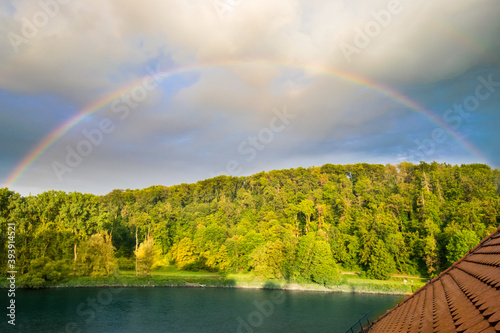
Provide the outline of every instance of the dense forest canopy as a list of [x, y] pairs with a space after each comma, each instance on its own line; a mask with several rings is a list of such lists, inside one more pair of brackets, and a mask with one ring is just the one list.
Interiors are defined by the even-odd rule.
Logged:
[[369, 277], [385, 279], [395, 273], [418, 274], [434, 277], [500, 225], [499, 171], [482, 164], [455, 166], [437, 163], [416, 165], [405, 162], [397, 165], [354, 164], [278, 170], [242, 177], [221, 176], [196, 183], [171, 186], [154, 186], [139, 190], [115, 190], [103, 196], [73, 192], [50, 191], [34, 196], [23, 197], [7, 188], [0, 189], [0, 218], [2, 230], [0, 241], [0, 263], [6, 268], [8, 242], [7, 223], [16, 223], [16, 267], [25, 285], [38, 286], [47, 281], [57, 281], [70, 274], [94, 276], [116, 274], [118, 267], [135, 269], [142, 274], [148, 274], [154, 265], [175, 264], [179, 269], [230, 272], [251, 272], [267, 278], [284, 278], [291, 281], [330, 284], [339, 280], [339, 270], [364, 272]]

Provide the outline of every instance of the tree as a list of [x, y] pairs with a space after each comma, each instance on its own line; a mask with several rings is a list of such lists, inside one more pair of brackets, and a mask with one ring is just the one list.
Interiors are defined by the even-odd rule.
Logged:
[[171, 256], [177, 268], [183, 270], [187, 270], [196, 268], [196, 265], [199, 260], [198, 252], [195, 245], [191, 239], [184, 237], [180, 242], [173, 246], [171, 253]]
[[306, 233], [308, 233], [310, 228], [311, 220], [311, 216], [315, 213], [315, 209], [314, 202], [308, 199], [304, 199], [306, 200], [301, 201], [297, 208], [306, 218], [305, 234]]
[[368, 275], [376, 279], [386, 280], [390, 278], [395, 269], [395, 263], [393, 258], [390, 254], [382, 240], [378, 240], [374, 248], [373, 249], [373, 253], [371, 254], [367, 263], [368, 269], [367, 268]]
[[[95, 232], [95, 225], [89, 221], [92, 221], [93, 215], [95, 218], [98, 203], [96, 196], [74, 192], [66, 196], [62, 199], [61, 206], [57, 213], [61, 216], [63, 229], [71, 232], [73, 241], [73, 271], [75, 275], [78, 256], [78, 243], [94, 232]], [[61, 197], [63, 194], [55, 192], [48, 192], [55, 198], [57, 194]], [[55, 217], [49, 218], [52, 222], [55, 218]], [[49, 208], [54, 206], [53, 203]]]
[[[73, 263], [79, 274], [99, 276], [111, 273], [115, 246], [124, 268], [136, 259], [138, 275], [147, 275], [154, 267], [147, 261], [156, 257], [152, 248], [165, 254], [179, 269], [248, 272], [273, 278], [280, 277], [302, 282], [330, 283], [329, 272], [336, 262], [344, 269], [365, 271], [369, 277], [386, 278], [393, 272], [435, 276], [464, 254], [482, 238], [495, 231], [500, 220], [500, 171], [478, 164], [455, 166], [444, 163], [403, 163], [393, 166], [358, 164], [277, 170], [246, 177], [218, 177], [193, 184], [183, 184], [169, 187], [157, 186], [134, 190], [116, 190], [102, 197], [74, 192], [50, 191], [34, 196], [23, 197], [7, 189], [0, 189], [0, 265], [7, 265], [7, 223], [16, 223], [16, 268], [21, 279], [25, 274], [33, 287], [59, 278], [43, 270], [55, 263]], [[147, 239], [155, 239], [152, 247]]]
[[322, 285], [328, 286], [338, 284], [341, 280], [341, 275], [337, 266], [334, 260], [329, 244], [325, 241], [315, 241], [314, 247], [312, 255], [312, 259], [310, 268], [310, 272], [312, 281]]
[[80, 275], [96, 277], [109, 275], [114, 272], [117, 266], [114, 256], [115, 247], [112, 245], [111, 236], [106, 233], [102, 234], [99, 233], [92, 235], [89, 239], [85, 241], [81, 247], [81, 252], [77, 262], [77, 273]]
[[270, 244], [266, 251], [266, 262], [269, 272], [276, 278], [281, 278], [284, 276], [283, 271], [283, 265], [285, 258], [285, 249], [284, 245], [282, 241], [278, 239]]
[[218, 250], [207, 251], [205, 264], [208, 269], [221, 272], [226, 272], [230, 269], [231, 265], [231, 259], [229, 256], [227, 248], [224, 244]]
[[299, 281], [297, 282], [306, 281], [304, 282], [310, 281], [310, 274], [309, 269], [310, 269], [315, 242], [316, 233], [310, 233], [305, 235], [300, 238], [297, 246], [297, 250], [291, 273], [292, 279]]
[[148, 238], [143, 242], [140, 245], [137, 251], [133, 251], [136, 257], [136, 276], [148, 276], [154, 263], [155, 259], [154, 242], [152, 238]]
[[476, 233], [470, 230], [464, 229], [465, 230], [460, 230], [451, 236], [451, 238], [446, 246], [446, 258], [449, 265], [450, 265], [462, 258], [466, 253], [478, 244], [479, 244], [480, 240]]
[[422, 252], [421, 256], [425, 264], [427, 269], [427, 273], [430, 277], [434, 277], [438, 275], [439, 271], [439, 266], [440, 262], [439, 261], [438, 244], [434, 236], [429, 235], [425, 237], [421, 240]]

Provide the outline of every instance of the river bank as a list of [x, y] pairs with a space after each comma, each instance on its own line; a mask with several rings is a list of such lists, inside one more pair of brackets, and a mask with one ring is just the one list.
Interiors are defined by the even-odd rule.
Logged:
[[[68, 281], [56, 283], [48, 283], [42, 288], [74, 288], [97, 287], [170, 287], [205, 288], [227, 288], [250, 289], [276, 289], [296, 291], [327, 292], [344, 292], [407, 295], [412, 293], [425, 284], [421, 279], [406, 279], [394, 277], [389, 280], [375, 280], [359, 278], [354, 275], [345, 275], [341, 284], [326, 287], [318, 284], [301, 284], [284, 280], [267, 280], [248, 274], [232, 274], [222, 275], [213, 273], [181, 272], [174, 274], [170, 272], [153, 272], [152, 276], [144, 277], [137, 277], [130, 271], [113, 276], [103, 277], [70, 277]], [[6, 281], [1, 281], [0, 288], [7, 288]]]

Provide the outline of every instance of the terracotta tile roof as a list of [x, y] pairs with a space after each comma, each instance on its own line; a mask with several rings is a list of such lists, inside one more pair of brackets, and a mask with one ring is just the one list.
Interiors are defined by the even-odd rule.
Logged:
[[379, 318], [367, 329], [370, 333], [383, 332], [469, 332], [477, 333], [500, 332], [500, 226], [497, 231], [484, 239], [461, 259], [395, 307]]

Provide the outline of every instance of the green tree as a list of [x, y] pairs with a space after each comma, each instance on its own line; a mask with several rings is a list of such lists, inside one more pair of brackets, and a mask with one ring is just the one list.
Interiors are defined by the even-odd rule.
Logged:
[[446, 258], [449, 265], [450, 265], [462, 258], [466, 253], [478, 244], [479, 244], [480, 240], [476, 233], [470, 230], [465, 229], [457, 232], [451, 236], [451, 238], [446, 246]]
[[305, 282], [310, 281], [310, 268], [313, 256], [313, 252], [315, 243], [315, 239], [316, 237], [315, 233], [310, 233], [305, 235], [300, 238], [297, 246], [297, 250], [291, 273], [292, 279], [293, 279], [299, 282]]
[[304, 199], [298, 206], [298, 211], [302, 213], [306, 218], [305, 233], [308, 233], [310, 229], [311, 225], [311, 216], [315, 213], [315, 209], [314, 202], [308, 199]]
[[231, 259], [229, 256], [227, 248], [224, 244], [218, 249], [210, 251], [207, 251], [205, 265], [211, 270], [222, 272], [226, 272], [230, 269], [231, 265]]
[[182, 270], [196, 269], [199, 258], [198, 252], [195, 245], [191, 239], [184, 237], [180, 242], [176, 244], [172, 247], [171, 256], [177, 268]]
[[379, 239], [374, 247], [372, 254], [371, 254], [367, 263], [367, 271], [368, 275], [376, 279], [386, 280], [390, 278], [395, 269], [395, 263], [393, 258], [390, 254], [383, 241]]
[[108, 275], [114, 273], [117, 267], [116, 261], [114, 257], [115, 248], [112, 244], [111, 237], [106, 231], [103, 235], [99, 233], [92, 235], [89, 239], [85, 241], [81, 247], [80, 254], [77, 261], [77, 273], [80, 275], [96, 277]]
[[152, 238], [149, 238], [142, 242], [139, 246], [137, 251], [133, 251], [136, 257], [136, 275], [144, 277], [149, 275], [155, 260], [154, 242]]
[[[107, 256], [106, 262], [112, 261], [115, 246], [123, 268], [134, 261], [133, 253], [139, 250], [140, 240], [154, 238], [154, 249], [164, 254], [181, 269], [249, 272], [270, 277], [282, 277], [301, 282], [328, 283], [329, 255], [323, 241], [327, 243], [334, 261], [345, 269], [365, 271], [371, 277], [385, 278], [394, 271], [405, 273], [435, 276], [484, 237], [496, 230], [500, 219], [499, 171], [483, 164], [455, 165], [432, 163], [415, 164], [404, 162], [396, 165], [351, 164], [269, 171], [246, 177], [221, 176], [196, 183], [171, 186], [156, 186], [134, 190], [115, 190], [102, 197], [74, 192], [48, 191], [35, 196], [24, 197], [7, 189], [0, 189], [0, 250], [0, 264], [6, 266], [7, 223], [16, 223], [16, 241], [17, 267], [20, 277], [31, 278], [31, 285], [36, 286], [59, 278], [42, 272], [53, 263], [72, 262], [82, 275], [104, 275], [111, 271], [101, 259]], [[114, 236], [104, 241], [105, 233]]]
[[310, 269], [311, 279], [315, 282], [327, 286], [334, 285], [340, 283], [341, 279], [341, 275], [339, 271], [338, 267], [334, 260], [329, 244], [325, 241], [315, 241], [314, 247], [312, 255], [312, 259]]
[[46, 257], [38, 258], [31, 261], [29, 270], [26, 274], [22, 275], [18, 283], [20, 287], [37, 288], [45, 286], [49, 283], [66, 282], [70, 274], [70, 267], [65, 260], [54, 261]]

